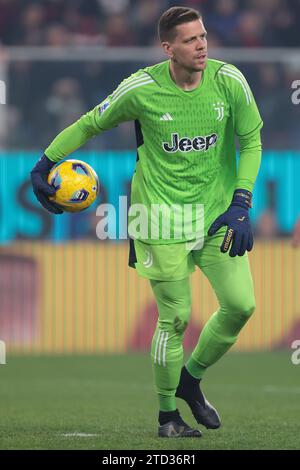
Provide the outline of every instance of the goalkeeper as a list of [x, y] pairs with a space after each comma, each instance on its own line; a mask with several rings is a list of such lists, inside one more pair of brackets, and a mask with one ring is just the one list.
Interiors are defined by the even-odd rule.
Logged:
[[[253, 187], [259, 170], [261, 155], [260, 132], [262, 121], [249, 86], [243, 74], [233, 65], [207, 58], [207, 35], [200, 13], [194, 9], [183, 7], [173, 7], [166, 11], [159, 20], [158, 31], [162, 47], [167, 56], [166, 61], [140, 70], [123, 81], [113, 93], [97, 106], [59, 134], [45, 151], [44, 155], [31, 172], [33, 188], [38, 199], [45, 208], [55, 213], [62, 212], [48, 197], [55, 190], [46, 183], [46, 177], [52, 166], [96, 135], [125, 121], [135, 120], [138, 154], [135, 173], [132, 180], [131, 203], [143, 205], [150, 215], [153, 203], [169, 207], [202, 204], [204, 208], [204, 234], [202, 238], [184, 233], [181, 238], [167, 236], [162, 229], [160, 217], [150, 221], [147, 227], [155, 226], [156, 237], [149, 232], [141, 237], [131, 234], [129, 263], [141, 275], [149, 279], [157, 303], [159, 315], [156, 330], [153, 337], [151, 353], [155, 384], [159, 400], [158, 433], [160, 437], [200, 437], [202, 432], [191, 427], [182, 420], [177, 407], [176, 397], [183, 399], [189, 406], [197, 422], [208, 428], [218, 428], [221, 422], [217, 411], [206, 399], [199, 385], [207, 369], [222, 357], [235, 342], [239, 333], [254, 311], [255, 299], [247, 252], [253, 248], [253, 238], [249, 218]], [[191, 307], [190, 276], [197, 265], [209, 281], [219, 301], [219, 307], [204, 326], [196, 346], [187, 362], [183, 365], [183, 336], [188, 323]], [[235, 136], [239, 141], [240, 157], [237, 165]], [[197, 227], [197, 212], [193, 211], [191, 221], [192, 227]], [[176, 225], [174, 216], [171, 221], [174, 232]]]

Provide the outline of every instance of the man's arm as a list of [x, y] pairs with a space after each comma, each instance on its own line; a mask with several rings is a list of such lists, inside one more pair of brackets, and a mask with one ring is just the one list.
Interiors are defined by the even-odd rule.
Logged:
[[240, 155], [237, 172], [237, 176], [235, 188], [242, 188], [252, 193], [257, 176], [259, 171], [261, 160], [262, 147], [261, 142], [260, 129], [251, 132], [245, 136], [238, 138], [239, 142], [240, 150]]
[[84, 115], [76, 122], [61, 132], [53, 141], [45, 151], [45, 155], [52, 161], [57, 162], [71, 153], [83, 145], [90, 139], [96, 135], [113, 128], [123, 122], [135, 120], [139, 117], [141, 111], [138, 104], [137, 93], [141, 87], [154, 83], [154, 80], [146, 73], [141, 69], [128, 78], [122, 81], [113, 93], [93, 109]]
[[235, 130], [238, 139], [240, 150], [240, 156], [237, 173], [236, 188], [242, 188], [252, 193], [253, 189], [260, 166], [262, 149], [260, 133], [263, 123], [252, 92], [243, 74], [235, 66], [230, 66], [233, 70], [227, 73], [233, 74], [230, 80], [230, 90]]
[[252, 195], [253, 189], [260, 165], [261, 157], [261, 147], [260, 130], [263, 124], [252, 93], [249, 86], [244, 77], [239, 70], [232, 66], [226, 64], [219, 71], [220, 78], [227, 89], [230, 98], [235, 132], [239, 140], [240, 154], [235, 189], [231, 203], [227, 210], [216, 219], [209, 229], [208, 234], [213, 236], [223, 225], [228, 227], [222, 244], [220, 248], [222, 252], [227, 252], [231, 245], [230, 256], [243, 256], [246, 250], [251, 251], [253, 244], [253, 236], [248, 212], [252, 205]]
[[56, 137], [45, 151], [45, 155], [51, 160], [56, 162], [62, 159], [83, 145], [89, 140], [98, 134], [117, 126], [120, 123], [136, 119], [138, 113], [136, 107], [133, 93], [127, 93], [119, 99], [114, 98], [119, 86], [116, 91], [93, 109], [84, 115], [76, 122], [65, 129], [59, 134]]
[[45, 155], [53, 162], [57, 162], [64, 158], [79, 148], [83, 145], [89, 140], [96, 135], [102, 131], [98, 130], [96, 126], [91, 123], [91, 119], [86, 119], [87, 115], [83, 115], [79, 120], [68, 127], [58, 134], [45, 151]]
[[31, 173], [31, 179], [34, 193], [41, 204], [49, 211], [58, 214], [62, 212], [53, 202], [49, 201], [49, 196], [53, 195], [54, 188], [47, 183], [47, 177], [53, 165], [83, 145], [90, 139], [96, 135], [104, 131], [115, 127], [122, 122], [133, 120], [137, 118], [139, 113], [137, 102], [135, 94], [136, 84], [146, 84], [150, 83], [150, 78], [143, 72], [138, 72], [122, 82], [116, 90], [101, 103], [89, 112], [82, 116], [79, 120], [68, 127], [58, 134], [45, 151], [44, 155], [36, 164]]

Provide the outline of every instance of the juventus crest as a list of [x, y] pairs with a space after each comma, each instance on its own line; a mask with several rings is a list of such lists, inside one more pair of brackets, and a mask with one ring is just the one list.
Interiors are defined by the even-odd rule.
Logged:
[[222, 102], [218, 102], [213, 104], [215, 110], [217, 114], [217, 121], [222, 121], [224, 117], [224, 103]]

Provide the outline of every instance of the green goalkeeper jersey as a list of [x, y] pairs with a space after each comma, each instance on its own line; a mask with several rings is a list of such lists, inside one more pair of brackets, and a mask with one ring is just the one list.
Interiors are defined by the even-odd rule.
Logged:
[[[112, 128], [125, 121], [135, 121], [138, 154], [135, 172], [132, 179], [131, 205], [142, 204], [148, 212], [149, 218], [148, 232], [141, 237], [149, 243], [174, 243], [193, 238], [186, 235], [181, 238], [165, 236], [160, 227], [155, 236], [150, 232], [151, 225], [160, 224], [164, 217], [157, 218], [156, 222], [150, 221], [152, 204], [168, 207], [202, 204], [204, 208], [204, 228], [205, 234], [212, 221], [228, 207], [235, 188], [243, 188], [251, 191], [258, 171], [260, 155], [260, 131], [262, 121], [251, 91], [243, 74], [234, 66], [215, 60], [209, 59], [198, 87], [191, 91], [186, 91], [177, 86], [170, 76], [169, 60], [140, 70], [123, 81], [114, 92], [67, 130], [63, 131], [46, 150], [46, 155], [56, 162], [74, 150], [92, 136]], [[237, 135], [244, 158], [237, 173], [235, 136]], [[191, 216], [196, 218], [197, 214], [194, 209]], [[171, 225], [176, 220], [172, 214]]]

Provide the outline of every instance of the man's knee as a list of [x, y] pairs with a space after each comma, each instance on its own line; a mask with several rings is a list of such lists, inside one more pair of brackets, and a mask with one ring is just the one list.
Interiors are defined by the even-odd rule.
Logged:
[[239, 312], [238, 310], [239, 315], [244, 322], [247, 322], [250, 317], [251, 317], [255, 310], [255, 300], [253, 299], [249, 300], [245, 299], [241, 304], [239, 307]]
[[161, 329], [169, 331], [171, 334], [182, 335], [185, 331], [188, 325], [190, 314], [190, 310], [191, 310], [189, 305], [181, 305], [177, 303], [174, 307], [173, 314], [163, 318], [159, 317], [158, 322]]
[[251, 317], [255, 310], [256, 306], [255, 302], [255, 298], [251, 296], [252, 297], [245, 297], [234, 302], [232, 302], [228, 305], [227, 310], [232, 314], [236, 316], [239, 316], [241, 320], [245, 322]]
[[187, 328], [189, 319], [190, 311], [189, 309], [184, 309], [181, 311], [179, 311], [175, 318], [173, 322], [173, 327], [176, 333], [179, 334], [183, 334]]
[[254, 299], [246, 305], [244, 309], [244, 315], [248, 317], [252, 316], [253, 312], [254, 313], [256, 306], [255, 299]]
[[162, 282], [158, 285], [154, 286], [154, 291], [159, 313], [159, 322], [160, 328], [174, 332], [177, 334], [183, 334], [188, 324], [191, 308], [191, 298], [189, 290], [189, 284], [185, 282]]

